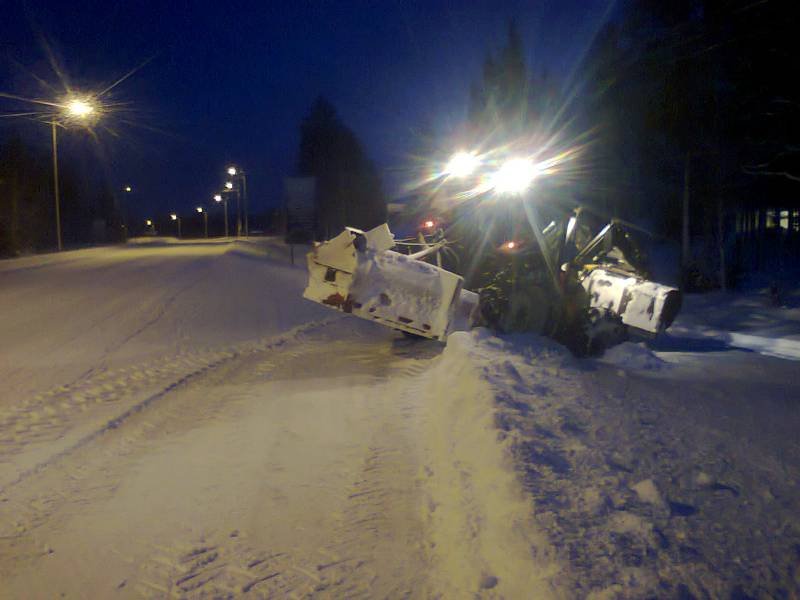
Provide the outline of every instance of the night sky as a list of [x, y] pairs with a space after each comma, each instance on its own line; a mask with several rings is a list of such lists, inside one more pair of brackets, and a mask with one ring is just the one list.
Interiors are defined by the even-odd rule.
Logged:
[[[515, 19], [523, 36], [529, 65], [566, 83], [606, 16], [611, 0], [582, 0], [437, 2], [367, 1], [218, 2], [178, 0], [151, 2], [1, 0], [0, 5], [0, 91], [40, 97], [44, 94], [34, 75], [60, 86], [48, 61], [46, 47], [50, 46], [74, 88], [99, 89], [147, 61], [137, 72], [113, 90], [112, 101], [130, 103], [124, 112], [110, 118], [93, 144], [76, 132], [62, 135], [63, 152], [73, 160], [92, 165], [118, 189], [130, 182], [136, 192], [129, 198], [141, 215], [187, 208], [208, 200], [222, 183], [225, 164], [233, 161], [247, 168], [252, 204], [256, 209], [281, 201], [281, 177], [292, 173], [297, 152], [299, 123], [319, 93], [330, 99], [382, 171], [389, 196], [398, 194], [422, 126], [445, 132], [463, 119], [470, 85], [479, 75], [486, 52], [504, 44], [508, 19]], [[49, 140], [46, 128], [4, 118], [1, 132], [16, 126], [43, 145]], [[0, 98], [0, 113], [11, 107]]]

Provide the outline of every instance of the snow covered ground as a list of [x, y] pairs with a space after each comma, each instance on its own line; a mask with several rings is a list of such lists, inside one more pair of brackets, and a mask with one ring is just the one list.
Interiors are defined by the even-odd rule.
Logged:
[[494, 392], [494, 416], [524, 487], [531, 496], [536, 525], [545, 533], [564, 569], [559, 582], [567, 597], [594, 598], [795, 598], [800, 592], [800, 446], [797, 433], [800, 425], [800, 395], [797, 363], [733, 349], [654, 353], [634, 343], [617, 348], [599, 361], [577, 361], [558, 347], [532, 337], [518, 336], [501, 340], [476, 332], [468, 342]]
[[[484, 330], [453, 334], [446, 344], [408, 341], [379, 325], [344, 316], [301, 299], [305, 276], [303, 261], [292, 267], [285, 247], [273, 240], [230, 243], [161, 241], [0, 261], [0, 598], [316, 597], [321, 598], [792, 598], [800, 595], [800, 472], [798, 362], [737, 348], [725, 335], [730, 331], [774, 341], [776, 331], [792, 341], [793, 310], [751, 306], [750, 322], [733, 327], [743, 297], [691, 299], [673, 334], [654, 348], [628, 342], [599, 360], [575, 360], [557, 345], [533, 336], [496, 337]], [[713, 322], [706, 304], [731, 307], [728, 320]]]
[[767, 289], [751, 290], [745, 293], [733, 293], [715, 292], [707, 294], [693, 294], [686, 297], [682, 314], [671, 329], [669, 338], [689, 338], [699, 342], [714, 342], [771, 356], [796, 360], [800, 360], [800, 286], [783, 290], [777, 300], [770, 296]]

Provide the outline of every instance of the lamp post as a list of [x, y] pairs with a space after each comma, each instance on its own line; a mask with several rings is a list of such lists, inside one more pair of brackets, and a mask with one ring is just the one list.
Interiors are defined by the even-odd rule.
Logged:
[[243, 227], [245, 236], [249, 236], [249, 205], [247, 191], [246, 174], [243, 168], [232, 165], [227, 168], [227, 173], [230, 177], [234, 177], [238, 178], [238, 182], [237, 191], [239, 195], [237, 199], [243, 204], [244, 214], [244, 222]]
[[177, 236], [180, 240], [181, 236], [181, 220], [180, 218], [177, 214], [173, 213], [170, 216], [171, 220], [176, 222], [177, 224]]
[[61, 228], [60, 209], [59, 187], [58, 170], [57, 143], [57, 123], [54, 119], [51, 123], [52, 133], [52, 148], [53, 170], [54, 192], [54, 199], [57, 241], [57, 249], [60, 253], [63, 249]]
[[219, 203], [222, 202], [224, 210], [224, 232], [226, 239], [229, 235], [228, 218], [227, 199], [220, 194], [216, 194], [213, 198], [215, 202]]
[[208, 239], [208, 215], [207, 211], [205, 211], [203, 207], [197, 207], [196, 210], [198, 213], [202, 214], [204, 221], [204, 237]]
[[[237, 195], [236, 214], [236, 235], [237, 237], [241, 236], [242, 225], [241, 212], [241, 195], [240, 190], [237, 186], [236, 191]], [[231, 181], [225, 181], [225, 189], [229, 192], [234, 192], [234, 183]]]
[[[50, 122], [51, 128], [54, 188], [54, 199], [56, 226], [57, 246], [58, 251], [63, 251], [60, 210], [58, 167], [57, 130], [58, 126], [65, 127], [57, 115]], [[61, 107], [60, 115], [64, 121], [72, 121], [85, 122], [97, 112], [94, 100], [88, 97], [84, 98], [71, 97]]]
[[[127, 200], [123, 200], [122, 204], [120, 208], [122, 216], [123, 222], [123, 228], [126, 241], [129, 235], [128, 220], [128, 204]], [[124, 195], [129, 195], [134, 191], [130, 185], [123, 186]], [[116, 201], [116, 193], [115, 195], [115, 203]]]

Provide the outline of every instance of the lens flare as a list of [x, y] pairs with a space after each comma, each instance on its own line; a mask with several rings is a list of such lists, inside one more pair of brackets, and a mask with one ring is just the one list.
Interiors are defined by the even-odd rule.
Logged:
[[66, 104], [66, 113], [70, 116], [79, 118], [83, 118], [88, 116], [94, 112], [95, 108], [89, 100], [79, 99], [73, 99]]
[[542, 169], [530, 159], [517, 158], [509, 160], [502, 165], [499, 170], [492, 175], [490, 181], [495, 192], [502, 194], [520, 194], [527, 190], [537, 176], [541, 173]]
[[457, 152], [450, 160], [446, 166], [445, 170], [445, 174], [453, 177], [460, 178], [471, 175], [479, 166], [481, 161], [476, 155], [466, 152]]

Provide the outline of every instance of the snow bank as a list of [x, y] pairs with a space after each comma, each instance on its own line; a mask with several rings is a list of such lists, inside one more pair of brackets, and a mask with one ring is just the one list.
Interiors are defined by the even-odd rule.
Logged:
[[426, 487], [428, 495], [427, 515], [436, 577], [435, 589], [444, 591], [443, 597], [549, 598], [555, 595], [553, 582], [559, 570], [545, 538], [533, 523], [528, 504], [515, 477], [507, 445], [498, 441], [492, 410], [494, 396], [480, 366], [483, 362], [478, 347], [482, 333], [459, 332], [449, 335], [447, 346], [435, 367], [429, 372], [426, 393]]
[[[527, 492], [530, 521], [523, 520], [521, 505], [514, 505], [512, 528], [534, 532], [531, 554], [544, 557], [555, 578], [537, 581], [538, 587], [568, 598], [797, 597], [800, 589], [797, 577], [797, 551], [800, 541], [796, 515], [800, 513], [800, 463], [796, 439], [797, 393], [789, 394], [781, 373], [765, 374], [763, 382], [752, 382], [748, 374], [721, 363], [726, 356], [743, 357], [739, 352], [706, 357], [694, 375], [679, 365], [662, 370], [660, 360], [642, 345], [626, 344], [606, 356], [610, 363], [639, 371], [635, 377], [597, 361], [579, 361], [557, 346], [533, 335], [497, 338], [481, 330], [470, 335], [453, 335], [441, 363], [439, 420], [453, 423], [442, 439], [470, 436], [462, 449], [457, 443], [440, 451], [456, 465], [451, 481], [468, 498], [481, 480], [461, 465], [462, 456], [469, 457], [475, 473], [506, 472], [511, 459], [518, 484]], [[480, 494], [485, 506], [513, 506], [483, 490]], [[489, 518], [473, 518], [474, 523], [492, 523]], [[532, 597], [530, 593], [506, 597]]]

